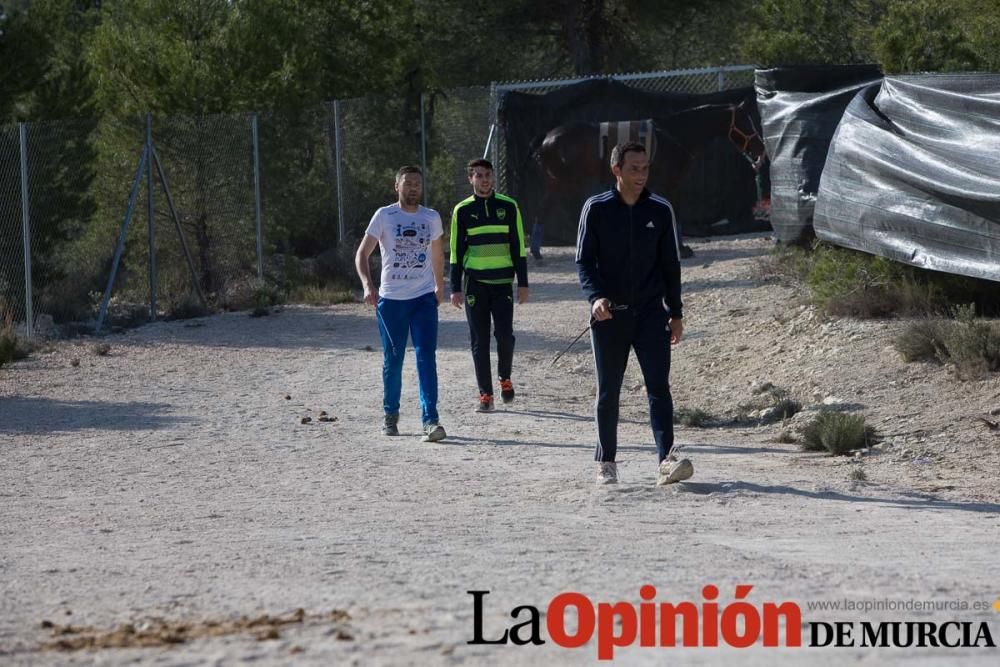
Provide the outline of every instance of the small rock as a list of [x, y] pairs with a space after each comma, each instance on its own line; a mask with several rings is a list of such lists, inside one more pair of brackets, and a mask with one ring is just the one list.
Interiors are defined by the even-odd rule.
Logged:
[[319, 415], [320, 417], [324, 417], [328, 416], [328, 413], [325, 411], [320, 411]]
[[992, 416], [1000, 416], [1000, 407], [992, 409], [991, 409], [989, 413]]
[[307, 424], [311, 422], [312, 418], [308, 416], [301, 418], [301, 424]]
[[291, 396], [289, 395], [285, 395], [285, 400], [291, 400]]
[[759, 395], [764, 393], [774, 388], [773, 383], [765, 381], [760, 382], [755, 382], [751, 384], [750, 390], [753, 395]]

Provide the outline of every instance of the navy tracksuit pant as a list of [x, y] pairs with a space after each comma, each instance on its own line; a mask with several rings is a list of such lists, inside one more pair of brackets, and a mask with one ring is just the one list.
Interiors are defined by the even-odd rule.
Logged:
[[630, 350], [634, 349], [644, 378], [649, 405], [651, 424], [659, 461], [666, 458], [674, 444], [673, 421], [673, 404], [669, 386], [670, 352], [670, 332], [667, 326], [668, 315], [658, 300], [639, 310], [632, 307], [612, 312], [614, 318], [600, 322], [591, 319], [591, 338], [597, 373], [596, 416], [599, 440], [595, 455], [596, 461], [616, 461], [620, 394]]

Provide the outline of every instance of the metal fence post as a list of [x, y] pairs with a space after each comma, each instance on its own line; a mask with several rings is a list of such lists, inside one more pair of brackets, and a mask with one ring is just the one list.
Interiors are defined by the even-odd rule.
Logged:
[[491, 144], [495, 129], [495, 124], [490, 123], [490, 130], [487, 139], [485, 149], [482, 157], [485, 159], [490, 155]]
[[336, 173], [337, 200], [338, 218], [338, 245], [342, 245], [345, 239], [344, 200], [344, 196], [342, 182], [342, 144], [340, 127], [341, 125], [339, 101], [335, 99], [333, 103], [334, 117], [334, 130]]
[[145, 146], [143, 150], [131, 188], [124, 220], [119, 236], [109, 277], [101, 303], [95, 328], [95, 332], [100, 332], [106, 315], [125, 244], [128, 228], [132, 217], [138, 194], [139, 187], [147, 161], [153, 159], [150, 154], [149, 147]]
[[718, 71], [718, 90], [721, 91], [725, 90], [725, 73], [724, 69], [720, 67]]
[[[151, 322], [157, 319], [157, 304], [156, 300], [157, 292], [154, 221], [153, 186], [153, 165], [151, 159], [147, 159], [146, 166], [147, 191], [148, 235], [149, 257], [150, 318]], [[152, 118], [151, 113], [146, 113], [146, 152], [147, 156], [151, 155], [152, 147]]]
[[19, 123], [21, 190], [22, 231], [23, 237], [25, 288], [26, 327], [26, 338], [30, 341], [33, 337], [33, 322], [34, 318], [33, 301], [32, 271], [31, 266], [31, 236], [27, 160], [27, 136], [26, 123]]
[[498, 106], [499, 102], [497, 86], [497, 82], [491, 82], [490, 89], [489, 121], [490, 127], [490, 132], [486, 147], [484, 150], [484, 158], [487, 158], [487, 152], [489, 152], [489, 157], [494, 167], [494, 172], [497, 176], [497, 182], [496, 186], [500, 191], [507, 192], [506, 173], [506, 166], [505, 161], [501, 162], [501, 158], [497, 141], [492, 140], [495, 132], [498, 121]]
[[421, 135], [421, 165], [423, 176], [423, 201], [426, 206], [429, 201], [429, 194], [428, 177], [426, 155], [426, 133], [425, 110], [425, 102], [424, 93], [420, 92], [420, 113]]
[[258, 279], [263, 279], [263, 262], [261, 204], [259, 152], [258, 117], [256, 112], [251, 113], [251, 121], [253, 152], [254, 183], [255, 197], [256, 237], [257, 267]]

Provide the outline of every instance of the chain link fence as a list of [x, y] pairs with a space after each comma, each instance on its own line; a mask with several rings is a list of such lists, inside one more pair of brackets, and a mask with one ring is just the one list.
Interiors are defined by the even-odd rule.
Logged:
[[30, 337], [30, 318], [26, 317], [29, 309], [25, 259], [31, 255], [25, 250], [31, 237], [26, 238], [24, 231], [21, 188], [22, 184], [21, 161], [22, 152], [19, 126], [0, 127], [0, 329], [10, 327]]
[[456, 204], [471, 195], [472, 191], [467, 174], [466, 165], [471, 159], [483, 157], [490, 131], [491, 105], [491, 92], [489, 87], [471, 87], [444, 91], [433, 96], [427, 101], [428, 113], [427, 134], [429, 147], [428, 156], [428, 180], [431, 187], [428, 199], [431, 206], [440, 212], [446, 227], [449, 223], [451, 212]]
[[[150, 172], [153, 177], [153, 207], [157, 301], [168, 312], [180, 308], [197, 308], [202, 295], [210, 307], [244, 307], [245, 295], [257, 277], [257, 236], [255, 196], [253, 117], [249, 114], [190, 117], [171, 117], [158, 121], [152, 128], [152, 141], [155, 159]], [[168, 190], [171, 197], [164, 203]], [[144, 248], [148, 258], [148, 244]]]
[[340, 237], [337, 212], [336, 145], [333, 119], [335, 106], [331, 103], [300, 109], [273, 111], [260, 114], [257, 121], [261, 229], [262, 270], [264, 278], [284, 288], [302, 282], [308, 269], [298, 258], [321, 257], [320, 272], [314, 279], [321, 280], [346, 269], [330, 251], [336, 251]]
[[[503, 146], [496, 124], [498, 96], [508, 90], [542, 93], [577, 82], [565, 80], [460, 88], [396, 97], [346, 99], [306, 108], [198, 117], [127, 117], [0, 126], [0, 328], [6, 321], [29, 338], [37, 322], [94, 322], [105, 302], [112, 323], [134, 323], [164, 316], [185, 316], [208, 310], [250, 307], [262, 283], [285, 287], [353, 275], [353, 252], [375, 209], [394, 201], [394, 172], [403, 164], [421, 165], [425, 172], [425, 202], [439, 211], [447, 227], [452, 207], [471, 193], [464, 166], [472, 157], [492, 157], [504, 191]], [[660, 91], [705, 92], [752, 84], [752, 66], [617, 76], [634, 86]], [[22, 133], [25, 173], [22, 179]]]
[[343, 217], [344, 238], [347, 245], [354, 245], [362, 236], [375, 210], [395, 200], [394, 183], [395, 172], [401, 165], [422, 165], [420, 95], [408, 98], [387, 98], [371, 97], [337, 101], [337, 118], [340, 140], [341, 197], [340, 207]]

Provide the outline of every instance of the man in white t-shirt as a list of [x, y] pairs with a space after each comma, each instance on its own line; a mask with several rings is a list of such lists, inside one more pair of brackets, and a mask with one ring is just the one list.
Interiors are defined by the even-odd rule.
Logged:
[[[422, 173], [418, 167], [404, 166], [397, 172], [395, 183], [399, 201], [376, 210], [355, 256], [356, 270], [362, 282], [365, 303], [375, 307], [383, 347], [384, 435], [397, 436], [403, 365], [408, 336], [412, 336], [416, 359], [423, 427], [423, 440], [433, 442], [446, 438], [446, 432], [439, 422], [437, 399], [436, 349], [438, 328], [438, 307], [444, 299], [444, 262], [441, 218], [436, 211], [420, 205], [422, 194]], [[378, 244], [382, 261], [381, 278], [377, 296], [370, 275], [369, 258]]]

